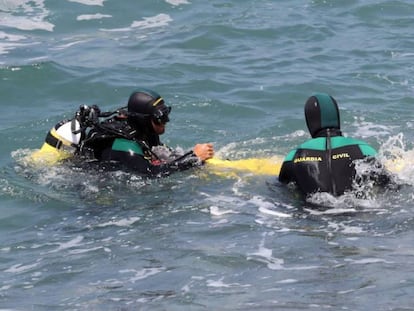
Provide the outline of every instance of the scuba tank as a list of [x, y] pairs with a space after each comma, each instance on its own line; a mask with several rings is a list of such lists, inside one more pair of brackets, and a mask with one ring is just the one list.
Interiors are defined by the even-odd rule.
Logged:
[[75, 154], [81, 138], [81, 133], [72, 131], [72, 127], [73, 125], [76, 131], [80, 131], [80, 123], [75, 119], [71, 120], [64, 120], [55, 125], [48, 133], [46, 136], [45, 141], [39, 151], [32, 155], [32, 158], [37, 161], [44, 162], [47, 164], [53, 164], [62, 160], [69, 158]]
[[55, 125], [46, 135], [45, 141], [40, 149], [31, 155], [31, 160], [36, 163], [41, 163], [49, 165], [53, 165], [60, 161], [70, 158], [74, 155], [81, 140], [81, 133], [72, 131], [72, 127], [73, 125], [78, 132], [80, 129], [80, 124], [78, 120], [75, 119], [71, 120], [64, 120]]
[[44, 143], [40, 149], [32, 154], [30, 157], [33, 162], [52, 165], [58, 162], [72, 157], [79, 149], [80, 144], [84, 136], [85, 131], [87, 127], [97, 122], [100, 112], [99, 108], [96, 106], [89, 107], [84, 105], [80, 107], [73, 119], [69, 120], [64, 120], [56, 124], [47, 134]]

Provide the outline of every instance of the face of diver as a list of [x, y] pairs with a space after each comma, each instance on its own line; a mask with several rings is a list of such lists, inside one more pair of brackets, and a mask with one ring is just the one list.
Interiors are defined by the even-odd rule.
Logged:
[[162, 104], [154, 113], [152, 116], [151, 122], [154, 132], [159, 135], [163, 134], [165, 131], [165, 126], [168, 121], [169, 123], [169, 115], [171, 111], [171, 107]]
[[160, 123], [156, 122], [153, 120], [151, 120], [151, 123], [155, 133], [158, 135], [162, 135], [165, 131], [165, 123]]

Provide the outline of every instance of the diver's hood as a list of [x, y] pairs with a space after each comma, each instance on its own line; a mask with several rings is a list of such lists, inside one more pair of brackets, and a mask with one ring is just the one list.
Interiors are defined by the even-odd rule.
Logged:
[[314, 138], [320, 136], [326, 136], [327, 131], [332, 129], [337, 135], [341, 135], [340, 132], [340, 122], [339, 111], [337, 103], [335, 99], [329, 95], [324, 93], [317, 93], [308, 98], [305, 105], [305, 115], [307, 126], [312, 137]]
[[165, 122], [169, 121], [168, 115], [171, 109], [165, 105], [163, 98], [157, 93], [151, 90], [142, 90], [136, 91], [131, 94], [128, 101], [128, 122], [132, 127], [136, 129], [140, 132], [153, 134], [154, 132], [151, 122], [152, 119], [158, 120], [159, 117]]

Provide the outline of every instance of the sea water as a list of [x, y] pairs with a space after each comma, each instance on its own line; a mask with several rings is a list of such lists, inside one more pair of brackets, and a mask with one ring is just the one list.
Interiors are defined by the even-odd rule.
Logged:
[[[413, 310], [414, 273], [413, 148], [414, 42], [413, 29], [414, 4], [410, 1], [350, 0], [277, 1], [109, 0], [1, 0], [0, 9], [0, 310]], [[350, 195], [335, 198], [319, 193], [306, 203], [288, 188], [278, 185], [275, 176], [256, 175], [250, 172], [218, 171], [209, 166], [176, 174], [165, 179], [145, 180], [129, 172], [98, 173], [59, 165], [52, 167], [33, 167], [23, 159], [41, 146], [48, 130], [60, 120], [72, 117], [80, 105], [97, 105], [104, 111], [124, 106], [130, 93], [138, 88], [150, 88], [160, 93], [173, 108], [163, 141], [174, 148], [190, 149], [196, 142], [214, 142], [217, 157], [233, 159], [276, 156], [282, 158], [292, 148], [309, 138], [303, 116], [303, 104], [315, 92], [327, 92], [336, 98], [340, 106], [342, 129], [345, 135], [365, 140], [378, 149], [383, 161], [398, 160], [394, 170], [401, 186], [398, 190], [374, 193], [363, 199]]]

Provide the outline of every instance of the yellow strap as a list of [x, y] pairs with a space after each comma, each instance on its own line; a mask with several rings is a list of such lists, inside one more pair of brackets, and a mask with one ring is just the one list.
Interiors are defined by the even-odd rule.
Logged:
[[151, 105], [155, 107], [156, 105], [157, 107], [157, 104], [161, 103], [159, 102], [163, 100], [163, 98], [161, 97], [159, 98]]

